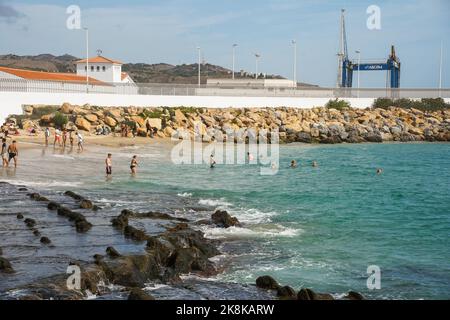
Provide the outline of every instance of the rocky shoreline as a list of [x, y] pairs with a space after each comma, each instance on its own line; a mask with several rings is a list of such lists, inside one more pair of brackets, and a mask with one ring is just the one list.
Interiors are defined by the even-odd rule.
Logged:
[[[44, 127], [60, 127], [64, 125], [69, 129], [85, 131], [85, 135], [95, 134], [98, 129], [107, 128], [107, 132], [120, 133], [122, 124], [129, 127], [128, 137], [153, 135], [162, 138], [174, 137], [176, 131], [180, 129], [190, 133], [192, 137], [207, 142], [215, 141], [218, 132], [222, 133], [224, 141], [228, 132], [240, 132], [248, 137], [250, 128], [257, 133], [261, 130], [278, 131], [281, 143], [290, 143], [294, 142], [331, 144], [340, 143], [382, 142], [395, 141], [407, 142], [412, 141], [450, 141], [450, 109], [423, 111], [418, 109], [393, 107], [360, 109], [348, 108], [336, 109], [324, 107], [309, 109], [302, 109], [281, 107], [277, 108], [230, 108], [224, 109], [179, 107], [181, 108], [165, 108], [119, 107], [103, 108], [88, 105], [76, 106], [66, 103], [61, 106], [23, 106], [24, 114], [9, 117], [11, 121], [18, 122], [19, 126], [26, 130], [31, 128], [40, 129]], [[147, 131], [147, 122], [151, 126], [153, 133]]]
[[[90, 297], [114, 299], [118, 296], [111, 296], [113, 290], [123, 298], [133, 300], [152, 300], [156, 299], [145, 288], [148, 282], [159, 283], [189, 290], [208, 285], [200, 280], [195, 283], [184, 280], [184, 276], [188, 275], [206, 279], [224, 271], [210, 259], [219, 255], [218, 240], [207, 239], [202, 232], [196, 229], [197, 225], [210, 224], [218, 228], [239, 227], [241, 223], [225, 211], [217, 210], [206, 220], [186, 219], [159, 212], [135, 212], [126, 209], [106, 223], [112, 228], [137, 245], [143, 247], [143, 252], [134, 254], [124, 254], [112, 246], [107, 246], [104, 250], [93, 255], [91, 261], [71, 259], [67, 266], [78, 266], [81, 270], [81, 289], [72, 291], [67, 285], [68, 274], [63, 273], [38, 279], [0, 294], [0, 299], [41, 300], [45, 299], [66, 300], [82, 300]], [[25, 186], [16, 186], [0, 182], [0, 188], [19, 193], [20, 198], [28, 199], [57, 217], [62, 217], [61, 221], [74, 227], [74, 231], [81, 237], [87, 236], [94, 226], [84, 214], [91, 211], [98, 212], [104, 210], [85, 197], [68, 190], [62, 195], [73, 200], [72, 207], [50, 200], [51, 196], [44, 196], [30, 190]], [[233, 290], [243, 292], [242, 298], [251, 299], [326, 300], [334, 299], [332, 295], [317, 293], [305, 288], [297, 292], [289, 286], [282, 286], [269, 276], [257, 278], [254, 286], [213, 282], [214, 288], [233, 286]], [[29, 213], [16, 213], [14, 218], [24, 223], [27, 231], [40, 239], [41, 246], [51, 247], [59, 245], [52, 242], [52, 234], [46, 229], [38, 229], [40, 216]], [[156, 235], [147, 233], [144, 229], [136, 227], [136, 221], [165, 221], [164, 230]], [[15, 273], [15, 263], [10, 261], [0, 247], [0, 277], [8, 277]], [[364, 298], [358, 293], [350, 292], [344, 299], [357, 300]], [[20, 292], [20, 294], [8, 295], [8, 292]]]

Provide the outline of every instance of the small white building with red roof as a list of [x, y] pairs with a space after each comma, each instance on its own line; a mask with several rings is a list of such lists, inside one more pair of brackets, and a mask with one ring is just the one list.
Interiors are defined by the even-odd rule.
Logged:
[[76, 62], [77, 75], [85, 77], [87, 72], [89, 76], [103, 82], [116, 84], [117, 83], [135, 83], [132, 79], [126, 72], [122, 72], [122, 67], [123, 63], [119, 61], [107, 58], [100, 55], [95, 57], [87, 59], [80, 60]]

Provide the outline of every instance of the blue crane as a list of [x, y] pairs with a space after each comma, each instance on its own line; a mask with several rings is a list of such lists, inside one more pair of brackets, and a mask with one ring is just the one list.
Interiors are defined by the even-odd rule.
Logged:
[[350, 60], [348, 56], [345, 22], [345, 10], [342, 8], [341, 15], [341, 24], [340, 47], [340, 51], [338, 54], [338, 82], [337, 80], [338, 87], [345, 88], [352, 88], [353, 76], [354, 71], [362, 72], [363, 71], [386, 71], [389, 80], [386, 85], [390, 88], [400, 88], [400, 74], [401, 64], [399, 58], [396, 56], [395, 47], [391, 45], [391, 52], [386, 62], [364, 63], [358, 63]]

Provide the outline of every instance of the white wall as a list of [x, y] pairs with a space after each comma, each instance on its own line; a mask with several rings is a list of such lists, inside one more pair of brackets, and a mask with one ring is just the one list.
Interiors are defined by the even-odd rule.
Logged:
[[[89, 76], [98, 80], [109, 83], [116, 82], [121, 82], [121, 66], [119, 65], [108, 63], [89, 63]], [[77, 63], [77, 75], [86, 76], [86, 70], [85, 72], [86, 63]], [[97, 66], [100, 67], [100, 71], [97, 71]], [[91, 71], [91, 67], [94, 67], [94, 71]], [[105, 67], [105, 71], [103, 71], [103, 67]]]
[[[300, 108], [311, 108], [317, 106], [324, 106], [330, 98], [279, 97], [259, 97], [205, 96], [141, 95], [90, 94], [74, 93], [70, 94], [66, 93], [46, 93], [0, 92], [0, 122], [2, 123], [9, 114], [22, 114], [22, 105], [27, 104], [31, 105], [36, 104], [59, 105], [66, 102], [76, 105], [82, 105], [87, 103], [98, 106], [131, 106], [154, 107], [164, 106], [171, 107], [185, 106], [217, 108], [235, 107], [239, 108], [244, 107], [278, 107], [282, 106]], [[351, 103], [352, 107], [359, 108], [366, 108], [372, 105], [374, 98], [353, 98], [349, 99], [343, 99]], [[445, 101], [450, 102], [450, 98], [446, 98]]]

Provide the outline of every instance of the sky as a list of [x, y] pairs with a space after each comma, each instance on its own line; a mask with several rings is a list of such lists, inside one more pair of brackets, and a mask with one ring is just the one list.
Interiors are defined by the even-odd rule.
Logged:
[[[357, 59], [356, 49], [361, 51], [361, 61], [386, 60], [393, 44], [402, 63], [401, 88], [438, 88], [441, 44], [443, 41], [443, 87], [450, 87], [450, 0], [444, 0], [326, 0], [152, 0], [148, 1], [88, 0], [24, 0], [14, 1], [0, 0], [0, 54], [32, 55], [46, 53], [57, 55], [70, 54], [79, 57], [86, 56], [85, 33], [81, 30], [70, 30], [65, 26], [69, 15], [65, 12], [69, 5], [78, 5], [81, 10], [81, 26], [89, 28], [90, 55], [95, 57], [97, 49], [101, 49], [104, 56], [125, 62], [166, 63], [174, 64], [197, 63], [197, 47], [201, 47], [204, 61], [232, 69], [232, 45], [236, 43], [236, 70], [255, 71], [255, 53], [260, 54], [259, 71], [270, 74], [279, 74], [287, 78], [293, 79], [294, 52], [291, 40], [296, 39], [298, 51], [298, 81], [329, 87], [335, 87], [337, 75], [337, 54], [339, 46], [339, 29], [340, 9], [345, 7], [348, 46], [350, 59]], [[361, 87], [385, 87], [386, 72], [361, 72]], [[369, 30], [366, 23], [369, 17], [366, 11], [371, 4], [380, 7], [381, 30]]]

